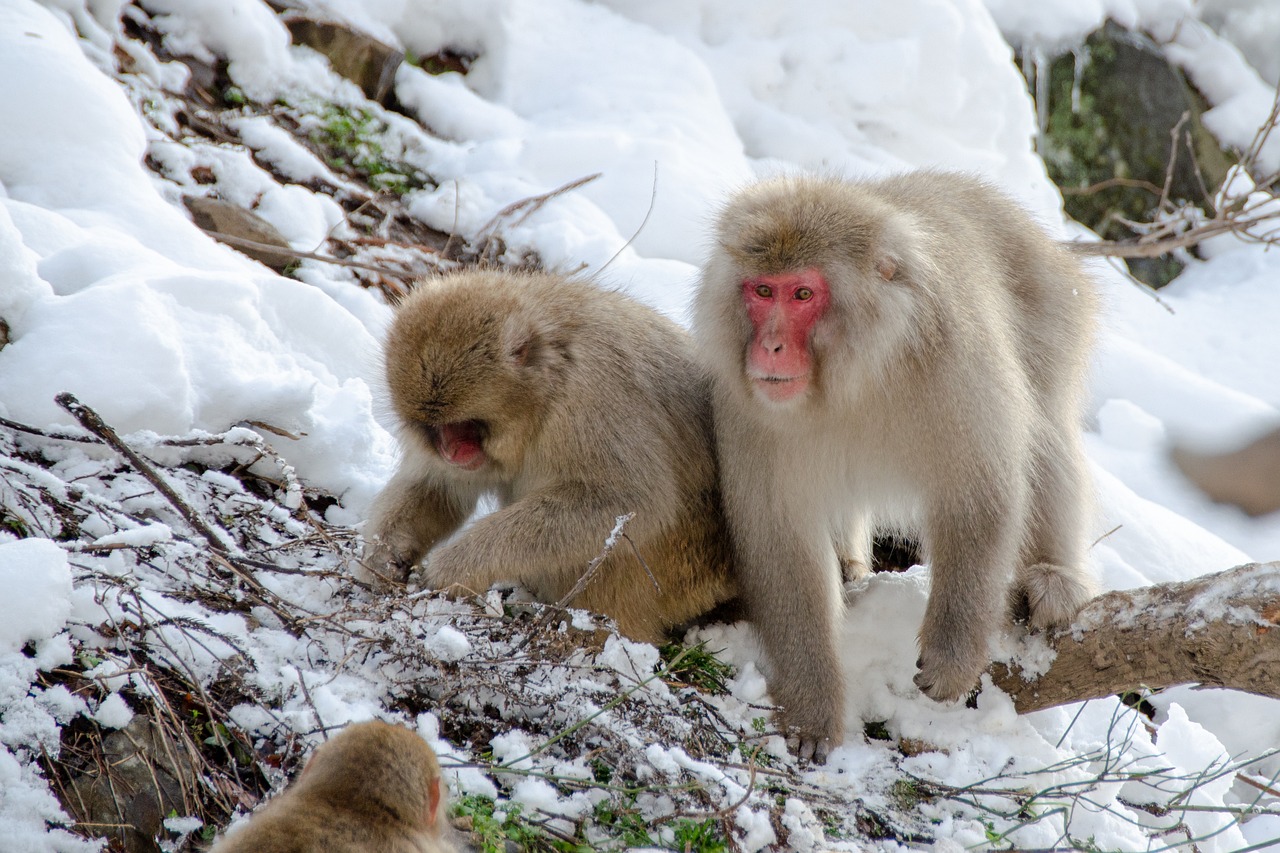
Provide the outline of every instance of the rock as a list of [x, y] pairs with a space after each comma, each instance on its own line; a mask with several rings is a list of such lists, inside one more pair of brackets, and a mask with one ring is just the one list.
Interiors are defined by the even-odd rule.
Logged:
[[366, 34], [333, 22], [317, 20], [301, 15], [292, 15], [285, 18], [285, 23], [295, 44], [308, 46], [327, 57], [336, 73], [360, 86], [367, 98], [388, 107], [394, 107], [394, 87], [396, 72], [405, 57], [403, 52], [381, 42]]
[[111, 839], [111, 849], [134, 853], [158, 853], [161, 849], [156, 839], [164, 832], [162, 822], [170, 813], [187, 814], [182, 779], [191, 784], [196, 781], [195, 770], [186, 757], [181, 745], [170, 742], [163, 731], [147, 716], [139, 714], [125, 728], [105, 736], [102, 742], [102, 759], [95, 770], [77, 775], [70, 780], [64, 803], [77, 822], [111, 830], [102, 834]]
[[[215, 232], [212, 236], [276, 271], [282, 273], [298, 261], [297, 256], [287, 253], [292, 251], [290, 244], [271, 223], [254, 213], [224, 200], [211, 197], [186, 197], [184, 202], [196, 225], [207, 231]], [[237, 242], [237, 238], [255, 243], [278, 247], [289, 252], [275, 252]]]
[[[1053, 180], [1063, 189], [1067, 213], [1108, 239], [1122, 239], [1134, 236], [1116, 217], [1142, 222], [1151, 220], [1158, 207], [1172, 149], [1172, 130], [1188, 115], [1180, 131], [1170, 189], [1170, 201], [1204, 205], [1206, 191], [1220, 186], [1232, 161], [1202, 124], [1201, 117], [1208, 105], [1183, 74], [1151, 39], [1110, 22], [1092, 34], [1078, 52], [1056, 57], [1049, 66], [1048, 104], [1039, 106], [1048, 121], [1041, 138], [1041, 152]], [[1172, 258], [1130, 260], [1133, 275], [1155, 286], [1166, 284], [1182, 267]], [[1080, 192], [1106, 182], [1113, 182], [1105, 188]], [[1189, 137], [1195, 155], [1193, 159], [1185, 143]]]

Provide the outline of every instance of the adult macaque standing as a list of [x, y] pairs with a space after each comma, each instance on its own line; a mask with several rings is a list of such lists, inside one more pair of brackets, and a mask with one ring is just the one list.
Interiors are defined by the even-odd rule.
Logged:
[[[697, 368], [689, 336], [677, 325], [635, 301], [584, 282], [547, 274], [469, 272], [423, 282], [399, 307], [386, 344], [386, 367], [392, 403], [404, 429], [402, 466], [376, 501], [366, 532], [365, 578], [404, 581], [411, 567], [427, 555], [423, 581], [430, 587], [484, 590], [499, 580], [517, 580], [544, 601], [556, 602], [572, 590], [622, 515], [636, 513], [624, 530], [632, 542], [618, 541], [594, 578], [571, 604], [615, 617], [621, 631], [636, 640], [655, 641], [733, 595], [728, 544], [720, 510], [707, 380]], [[501, 506], [447, 542], [486, 493], [497, 495]]]
[[294, 784], [251, 817], [247, 825], [229, 834], [213, 847], [211, 853], [452, 853], [456, 848], [447, 839], [443, 815], [444, 787], [437, 758], [424, 739], [404, 727], [373, 721], [350, 725], [331, 740], [319, 746]]
[[987, 642], [1012, 599], [1034, 629], [1066, 624], [1094, 591], [1083, 561], [1088, 488], [1078, 433], [1084, 376], [1095, 311], [1095, 291], [1075, 261], [1014, 203], [974, 178], [927, 171], [864, 184], [803, 176], [768, 181], [742, 191], [724, 208], [696, 298], [694, 328], [714, 379], [714, 412], [726, 513], [744, 598], [772, 662], [771, 689], [802, 755], [821, 758], [842, 739], [843, 690], [834, 633], [842, 602], [840, 576], [865, 573], [872, 525], [917, 529], [933, 578], [921, 635], [917, 686], [936, 700], [954, 700], [974, 688], [988, 659]]

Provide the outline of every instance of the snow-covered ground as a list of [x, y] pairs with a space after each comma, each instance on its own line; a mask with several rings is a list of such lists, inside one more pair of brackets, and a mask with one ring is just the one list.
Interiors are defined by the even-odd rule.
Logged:
[[[1035, 116], [1009, 42], [1040, 49], [1071, 43], [1110, 15], [1177, 40], [1171, 52], [1217, 104], [1207, 122], [1227, 143], [1246, 145], [1271, 106], [1272, 90], [1232, 45], [1198, 22], [1192, 0], [811, 0], [782, 4], [765, 0], [317, 0], [308, 3], [419, 56], [459, 47], [480, 55], [466, 77], [401, 67], [396, 94], [432, 133], [399, 120], [405, 158], [438, 182], [407, 199], [413, 214], [444, 232], [475, 233], [506, 205], [597, 171], [601, 176], [502, 231], [508, 247], [534, 249], [550, 268], [585, 271], [683, 320], [713, 211], [727, 190], [764, 173], [800, 168], [865, 176], [927, 165], [978, 172], [1005, 188], [1065, 237], [1060, 198], [1032, 149]], [[214, 170], [222, 196], [253, 206], [301, 251], [344, 229], [341, 207], [301, 183], [329, 169], [286, 136], [242, 127], [242, 138], [299, 183], [284, 186], [235, 147], [177, 146], [139, 116], [157, 108], [145, 91], [183, 88], [182, 69], [132, 48], [133, 82], [116, 79], [122, 0], [0, 0], [0, 312], [13, 340], [0, 351], [0, 416], [39, 427], [73, 423], [52, 398], [71, 390], [123, 433], [219, 432], [249, 419], [300, 435], [285, 451], [302, 481], [341, 497], [327, 520], [357, 524], [396, 462], [380, 398], [376, 352], [390, 309], [343, 268], [306, 260], [292, 281], [216, 243], [192, 225], [180, 203], [195, 165]], [[1165, 460], [1171, 440], [1225, 446], [1280, 422], [1280, 253], [1225, 239], [1154, 299], [1102, 261], [1094, 266], [1108, 310], [1093, 373], [1087, 440], [1098, 499], [1092, 558], [1106, 588], [1189, 578], [1252, 560], [1280, 559], [1280, 523], [1206, 503]], [[820, 787], [872, 791], [892, 773], [885, 749], [856, 737], [864, 721], [885, 720], [892, 735], [940, 747], [904, 760], [902, 770], [960, 788], [1004, 774], [1039, 790], [1097, 773], [1070, 760], [1123, 742], [1129, 760], [1187, 775], [1280, 748], [1280, 702], [1218, 691], [1169, 690], [1157, 696], [1154, 734], [1114, 699], [1016, 717], [1004, 695], [988, 689], [973, 710], [924, 700], [910, 683], [927, 573], [876, 576], [847, 616], [850, 741], [806, 777]], [[36, 671], [71, 659], [68, 619], [91, 622], [94, 603], [57, 545], [0, 536], [0, 837], [6, 850], [88, 850], [46, 822], [58, 809], [31, 756], [56, 745], [58, 726], [86, 708], [32, 686]], [[173, 52], [227, 58], [231, 79], [251, 98], [358, 102], [362, 96], [311, 50], [292, 47], [280, 20], [261, 0], [145, 0]], [[1068, 831], [1101, 849], [1149, 850], [1187, 837], [1148, 838], [1129, 792], [1114, 784], [1089, 808], [1031, 825], [1014, 838], [1019, 847], [1054, 847]], [[1269, 0], [1219, 0], [1205, 13], [1273, 78], [1280, 23]], [[1280, 842], [1280, 816], [1241, 821], [1212, 807], [1184, 818], [1203, 851]], [[765, 699], [759, 650], [744, 624], [700, 631], [738, 670], [734, 696], [745, 702]], [[924, 804], [943, 850], [990, 840], [981, 816]], [[1227, 776], [1198, 788], [1191, 802], [1209, 807], [1252, 802], [1259, 792]], [[737, 840], [748, 850], [776, 843], [776, 831], [745, 806], [735, 815]], [[378, 708], [329, 690], [326, 723], [367, 717]], [[813, 846], [814, 819], [788, 807], [791, 847]], [[124, 724], [123, 708], [105, 702], [94, 711], [103, 726]], [[1280, 756], [1250, 766], [1249, 773], [1275, 784]], [[526, 786], [530, 804], [555, 807], [555, 794]], [[223, 627], [250, 641], [257, 635], [241, 625]], [[487, 784], [459, 774], [454, 789]]]

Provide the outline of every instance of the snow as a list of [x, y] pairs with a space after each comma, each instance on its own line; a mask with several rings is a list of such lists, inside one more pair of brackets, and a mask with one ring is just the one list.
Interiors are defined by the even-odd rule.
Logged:
[[[501, 231], [509, 248], [535, 250], [551, 269], [580, 268], [682, 320], [712, 217], [725, 192], [759, 175], [801, 169], [864, 175], [932, 165], [974, 171], [1005, 187], [1059, 234], [1074, 233], [1031, 145], [1036, 121], [1010, 45], [1044, 51], [1073, 43], [1108, 17], [1155, 32], [1212, 101], [1207, 125], [1227, 143], [1245, 146], [1272, 103], [1280, 18], [1267, 0], [984, 0], [816, 0], [783, 6], [763, 0], [489, 0], [472, 3], [318, 0], [309, 3], [423, 56], [449, 45], [480, 54], [467, 76], [400, 68], [396, 93], [430, 133], [400, 115], [386, 117], [406, 159], [437, 181], [406, 200], [413, 215], [442, 230], [473, 234], [506, 205], [595, 173], [601, 176]], [[378, 378], [378, 344], [391, 311], [340, 268], [304, 261], [296, 280], [283, 278], [209, 239], [187, 219], [180, 197], [208, 192], [189, 176], [195, 165], [212, 169], [223, 197], [255, 209], [300, 250], [315, 251], [346, 214], [309, 182], [344, 183], [329, 167], [264, 118], [243, 118], [235, 127], [259, 161], [232, 147], [177, 145], [141, 117], [148, 87], [181, 88], [183, 71], [131, 46], [139, 77], [123, 84], [112, 73], [123, 2], [0, 0], [0, 312], [13, 340], [0, 351], [0, 416], [42, 428], [75, 424], [52, 398], [69, 389], [140, 447], [159, 435], [224, 432], [249, 420], [289, 431], [296, 439], [263, 434], [305, 483], [339, 496], [328, 521], [357, 524], [396, 462]], [[1280, 557], [1280, 524], [1207, 503], [1167, 461], [1170, 443], [1229, 447], [1280, 422], [1279, 253], [1223, 237], [1155, 300], [1101, 261], [1093, 264], [1108, 311], [1094, 363], [1087, 441], [1097, 499], [1091, 558], [1105, 588], [1132, 588]], [[1034, 792], [1083, 785], [1108, 769], [1112, 750], [1185, 778], [1280, 747], [1280, 702], [1221, 691], [1173, 690], [1154, 698], [1159, 726], [1153, 738], [1116, 699], [1018, 717], [1005, 696], [989, 686], [973, 708], [940, 705], [921, 697], [911, 680], [929, 573], [922, 568], [867, 580], [843, 626], [850, 738], [805, 779], [820, 789], [881, 798], [902, 770], [957, 789], [997, 778]], [[118, 729], [134, 714], [118, 691], [154, 689], [107, 649], [93, 626], [127, 621], [127, 603], [88, 584], [48, 530], [26, 540], [0, 533], [0, 834], [9, 850], [94, 850], [73, 836], [34, 759], [77, 714]], [[154, 588], [135, 605], [209, 628], [200, 648], [178, 631], [160, 632], [189, 669], [208, 679], [246, 643], [263, 690], [282, 697], [282, 722], [298, 732], [387, 714], [392, 676], [355, 665], [338, 672], [287, 634], [262, 607], [249, 617], [209, 612]], [[261, 0], [147, 0], [171, 51], [228, 59], [231, 80], [252, 98], [357, 102], [361, 95], [312, 51], [290, 47], [286, 29]], [[1042, 848], [1091, 837], [1101, 849], [1146, 850], [1154, 817], [1133, 807], [1151, 793], [1111, 779], [1092, 794], [1099, 807], [1020, 828], [1016, 846]], [[746, 723], [766, 713], [768, 665], [748, 625], [703, 627], [692, 635], [737, 668], [718, 713]], [[122, 531], [108, 511], [85, 521], [102, 575], [130, 577], [134, 550], [173, 542], [173, 528], [148, 519]], [[1280, 819], [1195, 810], [1180, 815], [1205, 850], [1230, 850], [1280, 839]], [[686, 774], [735, 804], [746, 782], [667, 744], [644, 747], [656, 775]], [[441, 754], [454, 793], [498, 794], [464, 748], [440, 738], [439, 720], [427, 713], [413, 723]], [[510, 802], [562, 819], [590, 813], [592, 801], [510, 772]], [[989, 843], [979, 813], [921, 801], [939, 850]], [[104, 658], [88, 675], [110, 693], [91, 704], [61, 686], [40, 687], [36, 674], [70, 662], [82, 642]], [[595, 660], [630, 686], [647, 682], [660, 662], [656, 649], [611, 637]], [[733, 809], [735, 840], [749, 851], [779, 843], [762, 799]], [[792, 849], [823, 849], [823, 822], [802, 799], [788, 798], [782, 820]], [[411, 638], [439, 661], [460, 662], [474, 649], [470, 635], [434, 621]], [[533, 770], [538, 741], [516, 728], [485, 745], [512, 770]], [[58, 446], [56, 486], [104, 473], [103, 454]], [[138, 478], [120, 477], [103, 497], [151, 520], [159, 503]], [[1225, 775], [1196, 787], [1187, 803], [1218, 808], [1256, 796]], [[262, 581], [324, 611], [330, 586], [275, 574]], [[910, 758], [858, 733], [871, 721], [922, 748]], [[241, 705], [236, 722], [262, 738], [281, 722]], [[232, 506], [237, 482], [212, 472], [206, 480]], [[1249, 770], [1273, 784], [1280, 761], [1272, 755]], [[14, 456], [11, 469], [37, 479], [50, 476]], [[758, 742], [771, 756], [786, 756], [781, 737]], [[655, 680], [645, 690], [668, 701], [666, 686]], [[660, 797], [637, 800], [663, 814]], [[1265, 155], [1280, 164], [1280, 138]], [[263, 163], [298, 183], [282, 185]], [[174, 832], [196, 828], [179, 815]]]

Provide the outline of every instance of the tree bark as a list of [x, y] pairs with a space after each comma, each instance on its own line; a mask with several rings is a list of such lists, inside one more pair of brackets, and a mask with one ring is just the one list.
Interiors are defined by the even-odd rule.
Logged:
[[1019, 713], [1143, 689], [1189, 684], [1229, 688], [1280, 699], [1280, 562], [1248, 564], [1191, 580], [1107, 593], [1095, 598], [1081, 611], [1073, 625], [1046, 638], [1057, 654], [1048, 670], [1037, 677], [1027, 678], [1016, 663], [996, 663], [989, 669], [995, 684], [1011, 696]]

